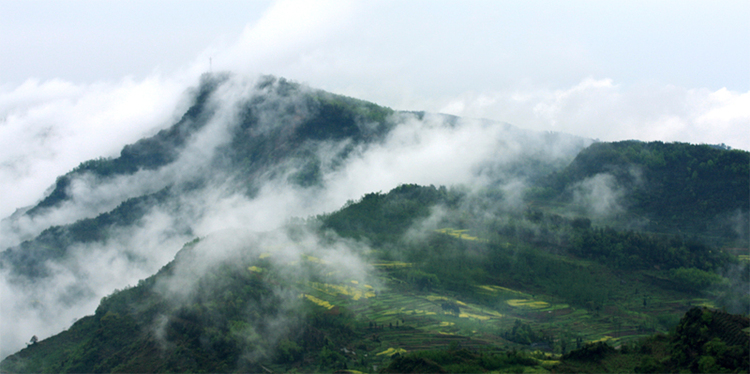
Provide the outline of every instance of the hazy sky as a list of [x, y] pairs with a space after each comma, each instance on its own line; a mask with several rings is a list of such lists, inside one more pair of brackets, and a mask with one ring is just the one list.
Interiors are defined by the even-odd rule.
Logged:
[[399, 109], [441, 112], [506, 121], [523, 128], [559, 131], [610, 141], [628, 139], [719, 143], [750, 150], [750, 1], [379, 1], [371, 2], [323, 1], [0, 1], [0, 193], [17, 207], [34, 203], [56, 178], [88, 158], [117, 155], [122, 146], [168, 125], [184, 110], [181, 94], [205, 71], [231, 70], [240, 74], [272, 74]]

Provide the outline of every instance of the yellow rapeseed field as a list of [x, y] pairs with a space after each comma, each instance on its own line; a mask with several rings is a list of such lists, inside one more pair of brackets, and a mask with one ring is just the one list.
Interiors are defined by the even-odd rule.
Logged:
[[330, 310], [335, 306], [326, 301], [317, 298], [311, 295], [305, 294], [303, 294], [299, 296], [301, 298], [303, 297], [318, 305], [326, 308]]
[[321, 264], [325, 264], [326, 262], [316, 257], [308, 255], [303, 254], [301, 257], [305, 260], [309, 262]]
[[384, 351], [376, 354], [377, 356], [384, 355], [393, 356], [394, 354], [401, 353], [405, 353], [408, 351], [402, 348], [395, 348], [391, 347]]
[[503, 291], [517, 294], [522, 295], [526, 295], [522, 292], [518, 291], [504, 287], [500, 286], [492, 285], [479, 285], [477, 287], [487, 291], [495, 293], [498, 292]]
[[536, 301], [529, 299], [514, 299], [510, 300], [507, 300], [506, 303], [514, 307], [523, 307], [535, 309], [541, 309], [549, 307], [548, 303], [541, 301]]
[[614, 338], [611, 336], [605, 335], [603, 338], [592, 341], [589, 343], [605, 342]]
[[459, 315], [460, 318], [472, 318], [482, 320], [489, 320], [491, 317], [462, 312]]
[[425, 298], [430, 301], [449, 301], [454, 302], [457, 304], [465, 307], [468, 306], [466, 303], [443, 296], [431, 295], [425, 296]]
[[698, 306], [703, 307], [714, 309], [716, 308], [715, 304], [709, 301], [703, 301], [697, 304], [694, 304], [694, 306]]
[[432, 312], [419, 309], [411, 310], [407, 310], [403, 308], [401, 308], [397, 310], [389, 310], [384, 312], [383, 315], [408, 314], [407, 315], [419, 314], [428, 315], [434, 315], [438, 314], [436, 312]]
[[483, 313], [489, 314], [496, 317], [503, 317], [506, 316], [496, 311], [491, 310], [487, 310]]
[[453, 236], [460, 239], [466, 240], [477, 241], [481, 241], [486, 242], [486, 240], [466, 234], [467, 230], [468, 229], [458, 230], [450, 228], [443, 228], [434, 231], [448, 235]]
[[370, 298], [376, 296], [374, 292], [369, 290], [362, 290], [348, 286], [337, 285], [325, 283], [309, 282], [310, 287], [316, 290], [327, 294], [332, 296], [345, 295], [350, 297], [354, 300], [359, 300], [364, 297], [365, 298]]
[[393, 268], [410, 267], [413, 265], [410, 263], [408, 263], [396, 261], [390, 261], [388, 262], [382, 262], [373, 264], [373, 266], [380, 268], [384, 268], [388, 269]]

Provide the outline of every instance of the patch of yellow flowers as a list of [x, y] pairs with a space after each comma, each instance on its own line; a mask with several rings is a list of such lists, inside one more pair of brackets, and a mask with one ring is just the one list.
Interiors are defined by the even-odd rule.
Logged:
[[522, 307], [534, 309], [541, 309], [549, 307], [548, 303], [541, 301], [536, 301], [529, 299], [513, 299], [511, 300], [507, 300], [506, 303], [511, 306], [516, 307]]
[[377, 356], [384, 355], [392, 356], [398, 353], [404, 353], [408, 352], [404, 349], [402, 348], [395, 348], [391, 347], [384, 351], [376, 354]]
[[311, 295], [306, 294], [302, 294], [301, 296], [300, 294], [300, 298], [305, 298], [318, 305], [330, 310], [335, 306], [326, 301], [317, 298]]
[[386, 262], [374, 263], [373, 266], [380, 268], [390, 269], [395, 268], [411, 267], [413, 265], [410, 263], [408, 263], [396, 261], [388, 261], [390, 262]]
[[365, 286], [370, 290], [361, 290], [353, 287], [347, 286], [324, 283], [311, 282], [310, 287], [316, 290], [327, 294], [333, 296], [341, 295], [342, 294], [350, 297], [354, 300], [359, 300], [364, 297], [365, 298], [369, 298], [377, 296], [371, 289], [373, 288]]
[[455, 237], [461, 239], [466, 240], [477, 241], [481, 241], [486, 242], [486, 240], [481, 239], [477, 237], [471, 236], [465, 233], [470, 230], [465, 229], [463, 230], [457, 230], [450, 228], [442, 228], [435, 231], [437, 232]]

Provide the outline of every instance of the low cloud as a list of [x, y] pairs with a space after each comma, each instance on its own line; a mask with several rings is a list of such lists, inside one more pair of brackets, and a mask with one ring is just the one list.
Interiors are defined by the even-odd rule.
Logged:
[[[568, 160], [588, 142], [584, 139], [562, 136], [558, 139], [546, 139], [544, 134], [529, 132], [500, 123], [479, 120], [461, 119], [427, 114], [422, 120], [411, 114], [399, 114], [396, 120], [400, 125], [391, 132], [383, 143], [369, 146], [339, 170], [333, 172], [327, 178], [328, 192], [333, 196], [351, 198], [371, 191], [387, 191], [403, 183], [413, 183], [423, 185], [448, 185], [463, 184], [478, 188], [504, 179], [502, 175], [510, 173], [508, 169], [525, 159], [536, 158], [547, 161]], [[505, 182], [510, 189], [518, 177], [514, 175]]]
[[66, 173], [85, 160], [118, 155], [122, 147], [172, 124], [185, 111], [184, 96], [187, 80], [154, 76], [140, 81], [126, 78], [118, 82], [108, 83], [78, 84], [58, 80], [40, 81], [31, 79], [14, 88], [0, 86], [0, 180], [0, 193], [3, 197], [0, 207], [0, 216], [7, 217], [17, 208], [31, 205], [40, 199], [46, 189], [54, 183], [56, 177]]
[[0, 325], [0, 356], [5, 356], [19, 349], [34, 335], [42, 339], [58, 333], [68, 327], [77, 319], [93, 313], [102, 297], [149, 276], [174, 257], [174, 253], [191, 237], [175, 230], [175, 218], [166, 212], [155, 209], [140, 220], [134, 227], [111, 230], [106, 241], [88, 244], [78, 244], [68, 249], [68, 256], [61, 262], [50, 261], [46, 264], [51, 273], [49, 277], [32, 280], [23, 280], [9, 274], [8, 268], [0, 274], [0, 315], [4, 321], [14, 321]]
[[[163, 274], [155, 285], [155, 290], [176, 309], [195, 304], [196, 300], [206, 298], [207, 289], [218, 286], [206, 281], [207, 275], [215, 273], [222, 267], [228, 266], [239, 272], [259, 272], [274, 279], [269, 291], [257, 305], [255, 300], [244, 300], [248, 305], [239, 305], [240, 308], [257, 311], [250, 320], [244, 321], [242, 330], [232, 332], [243, 349], [243, 359], [253, 361], [271, 356], [273, 352], [268, 350], [280, 340], [291, 336], [301, 324], [304, 314], [303, 306], [306, 301], [300, 291], [314, 282], [372, 287], [377, 291], [383, 287], [361, 255], [370, 249], [364, 244], [351, 240], [339, 238], [334, 233], [327, 233], [321, 236], [305, 227], [296, 227], [292, 236], [286, 230], [275, 230], [268, 232], [256, 232], [246, 229], [221, 230], [203, 238], [176, 258], [168, 274]], [[170, 316], [159, 316], [153, 322], [153, 327], [160, 346], [168, 349], [171, 345], [165, 332]]]
[[621, 85], [611, 79], [586, 78], [576, 85], [563, 89], [521, 90], [475, 93], [467, 93], [437, 105], [440, 111], [461, 116], [493, 118], [513, 123], [532, 129], [564, 132], [609, 141], [635, 139], [645, 141], [674, 141], [694, 143], [724, 144], [736, 148], [750, 150], [750, 134], [747, 130], [750, 118], [750, 92], [731, 91], [725, 88], [714, 91], [706, 89], [689, 89], [675, 86], [651, 84]]
[[624, 209], [621, 205], [621, 200], [624, 195], [624, 191], [618, 188], [615, 178], [611, 174], [602, 173], [586, 179], [578, 183], [573, 186], [573, 203], [583, 209], [586, 213], [595, 217], [605, 218], [613, 216], [624, 211]]

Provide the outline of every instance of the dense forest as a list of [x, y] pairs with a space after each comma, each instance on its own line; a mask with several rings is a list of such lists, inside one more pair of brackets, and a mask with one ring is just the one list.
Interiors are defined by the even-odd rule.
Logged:
[[733, 243], [747, 248], [750, 204], [748, 197], [750, 181], [743, 176], [750, 175], [750, 159], [746, 151], [725, 149], [717, 146], [676, 143], [624, 141], [611, 143], [595, 143], [578, 154], [572, 163], [561, 171], [552, 174], [545, 183], [546, 187], [539, 192], [539, 197], [552, 196], [555, 203], [570, 202], [574, 200], [571, 186], [598, 175], [611, 176], [613, 186], [623, 193], [621, 215], [612, 219], [611, 225], [634, 226], [642, 230], [654, 232], [675, 233], [691, 236], [700, 236], [701, 240], [721, 245]]

